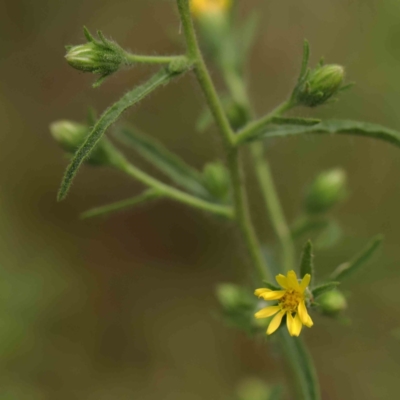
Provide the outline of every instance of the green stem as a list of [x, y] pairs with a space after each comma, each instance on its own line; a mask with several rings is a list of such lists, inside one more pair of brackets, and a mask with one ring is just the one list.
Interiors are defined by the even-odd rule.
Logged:
[[268, 124], [272, 121], [273, 118], [282, 114], [287, 111], [293, 107], [293, 103], [290, 101], [286, 101], [280, 105], [275, 109], [271, 112], [265, 116], [255, 121], [250, 123], [243, 128], [236, 136], [236, 144], [244, 143], [248, 138], [253, 136]]
[[211, 203], [198, 198], [174, 188], [161, 182], [147, 174], [128, 162], [125, 162], [118, 165], [118, 168], [145, 185], [156, 190], [159, 194], [161, 196], [167, 197], [190, 206], [196, 208], [211, 212], [215, 214], [230, 218], [233, 218], [233, 210], [229, 207]]
[[286, 271], [293, 269], [295, 264], [295, 249], [290, 230], [283, 212], [281, 204], [278, 197], [276, 188], [274, 183], [269, 164], [264, 154], [263, 146], [258, 143], [252, 143], [250, 147], [254, 162], [254, 165], [260, 186], [271, 220], [273, 227], [280, 242], [283, 268]]
[[259, 274], [264, 276], [268, 275], [266, 262], [261, 252], [257, 236], [251, 220], [246, 193], [245, 191], [244, 178], [238, 150], [235, 145], [235, 137], [209, 73], [204, 61], [203, 56], [199, 47], [193, 24], [188, 0], [177, 0], [178, 9], [180, 14], [183, 30], [185, 36], [187, 48], [187, 56], [193, 63], [197, 79], [204, 93], [207, 102], [222, 136], [232, 183], [235, 211], [235, 215], [242, 232], [244, 238], [251, 258]]
[[125, 56], [127, 63], [127, 65], [130, 65], [138, 63], [157, 64], [169, 64], [173, 62], [182, 58], [182, 56], [154, 56], [140, 55], [132, 54], [127, 52], [126, 51]]

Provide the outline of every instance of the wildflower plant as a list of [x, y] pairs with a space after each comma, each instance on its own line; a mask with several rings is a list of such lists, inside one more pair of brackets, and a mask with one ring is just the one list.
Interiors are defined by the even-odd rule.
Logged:
[[[355, 135], [378, 139], [400, 147], [400, 135], [397, 131], [374, 124], [349, 120], [323, 120], [299, 117], [288, 117], [284, 114], [301, 106], [314, 108], [335, 100], [346, 87], [344, 67], [320, 62], [314, 69], [309, 67], [310, 46], [305, 40], [299, 75], [291, 94], [271, 112], [257, 119], [252, 108], [246, 85], [245, 63], [257, 26], [257, 20], [252, 14], [242, 22], [234, 18], [233, 10], [238, 0], [176, 0], [187, 51], [180, 55], [152, 56], [131, 54], [99, 32], [96, 40], [85, 27], [87, 43], [67, 48], [66, 61], [76, 69], [101, 75], [95, 87], [111, 74], [138, 63], [160, 66], [160, 70], [146, 81], [127, 92], [101, 115], [85, 124], [69, 121], [58, 121], [51, 125], [51, 133], [71, 158], [59, 191], [58, 200], [64, 200], [80, 167], [85, 163], [110, 166], [142, 183], [146, 189], [139, 196], [87, 211], [83, 216], [87, 218], [110, 213], [157, 199], [168, 198], [219, 217], [221, 223], [236, 225], [241, 232], [248, 254], [254, 281], [251, 288], [223, 282], [217, 291], [223, 321], [254, 336], [262, 336], [277, 344], [293, 373], [293, 399], [316, 400], [321, 399], [316, 370], [301, 336], [305, 334], [303, 327], [318, 329], [317, 313], [335, 318], [347, 308], [347, 299], [340, 291], [340, 284], [362, 267], [381, 245], [382, 237], [378, 235], [357, 255], [336, 268], [331, 275], [317, 282], [314, 264], [314, 249], [332, 246], [340, 235], [340, 225], [327, 213], [345, 199], [348, 193], [345, 170], [338, 168], [320, 173], [306, 192], [301, 213], [291, 225], [287, 221], [277, 194], [263, 144], [274, 138], [309, 135]], [[224, 151], [223, 157], [208, 164], [200, 171], [189, 165], [150, 136], [129, 125], [118, 126], [114, 136], [122, 144], [132, 148], [174, 183], [169, 184], [136, 167], [105, 135], [123, 113], [158, 88], [167, 84], [183, 74], [193, 74], [203, 92], [207, 109], [200, 113], [196, 128], [202, 131], [214, 124], [219, 132]], [[242, 156], [247, 150], [250, 154], [269, 218], [274, 228], [279, 246], [273, 262], [265, 256], [253, 223], [248, 202]], [[204, 53], [220, 71], [226, 88], [222, 95], [217, 92], [205, 62]], [[297, 259], [296, 244], [306, 242], [301, 257]], [[280, 388], [270, 393], [281, 393]]]

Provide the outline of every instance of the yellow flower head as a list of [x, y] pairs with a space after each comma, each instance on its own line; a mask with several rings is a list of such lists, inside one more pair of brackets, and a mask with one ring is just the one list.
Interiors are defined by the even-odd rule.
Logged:
[[255, 315], [256, 318], [266, 318], [275, 315], [268, 326], [267, 333], [269, 335], [276, 331], [279, 327], [284, 316], [286, 315], [287, 326], [290, 336], [299, 336], [304, 325], [310, 328], [313, 324], [313, 322], [307, 311], [304, 293], [311, 280], [310, 274], [306, 274], [300, 283], [294, 270], [287, 272], [287, 276], [280, 274], [276, 276], [276, 280], [283, 290], [273, 290], [265, 288], [257, 289], [255, 295], [266, 300], [278, 300], [278, 304], [274, 306], [270, 306], [260, 310]]
[[218, 13], [227, 11], [231, 5], [231, 0], [191, 0], [191, 10], [194, 16], [199, 16], [203, 14], [210, 13]]

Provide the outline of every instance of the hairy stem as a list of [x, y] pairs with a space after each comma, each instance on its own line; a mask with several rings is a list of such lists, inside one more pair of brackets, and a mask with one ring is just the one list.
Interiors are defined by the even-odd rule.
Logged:
[[200, 50], [194, 28], [192, 18], [190, 13], [189, 0], [177, 0], [178, 7], [181, 19], [187, 47], [187, 55], [193, 62], [197, 79], [204, 93], [207, 102], [222, 136], [230, 173], [234, 198], [235, 215], [243, 235], [250, 255], [255, 267], [260, 275], [268, 275], [266, 263], [260, 250], [260, 246], [256, 234], [250, 215], [244, 182], [244, 178], [238, 150], [235, 145], [235, 138], [234, 134], [217, 93], [207, 68]]
[[233, 211], [230, 207], [218, 205], [198, 198], [175, 188], [161, 182], [147, 174], [128, 162], [125, 162], [118, 165], [118, 168], [137, 180], [149, 187], [156, 190], [159, 195], [162, 196], [167, 197], [190, 206], [196, 208], [211, 212], [215, 214], [230, 218], [233, 218]]

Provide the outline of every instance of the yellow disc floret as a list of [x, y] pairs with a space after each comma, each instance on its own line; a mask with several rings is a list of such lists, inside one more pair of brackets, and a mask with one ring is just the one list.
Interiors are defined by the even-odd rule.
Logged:
[[191, 0], [191, 10], [194, 16], [199, 16], [203, 14], [212, 13], [217, 13], [224, 12], [230, 8], [231, 4], [231, 0]]
[[294, 271], [289, 271], [286, 276], [280, 274], [276, 276], [276, 280], [283, 290], [273, 290], [265, 288], [255, 290], [255, 295], [268, 301], [273, 300], [279, 300], [277, 305], [267, 307], [259, 311], [255, 315], [256, 318], [266, 318], [274, 315], [267, 329], [267, 334], [270, 335], [278, 329], [284, 316], [286, 315], [287, 326], [290, 336], [299, 336], [304, 325], [310, 328], [313, 324], [312, 320], [307, 311], [305, 300], [305, 291], [309, 284], [311, 279], [310, 275], [306, 274], [300, 283]]

